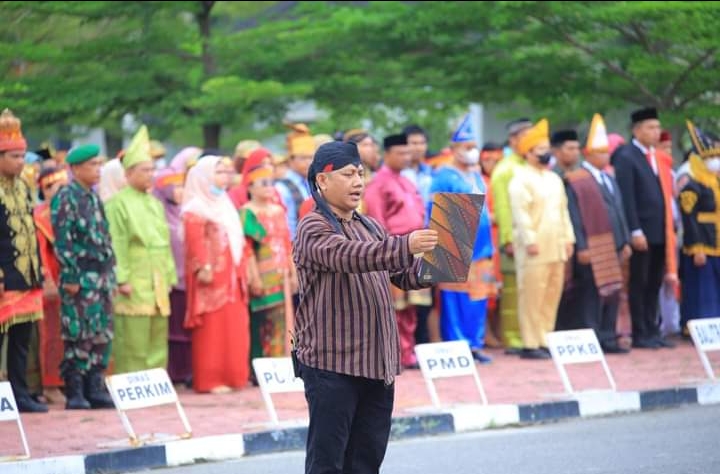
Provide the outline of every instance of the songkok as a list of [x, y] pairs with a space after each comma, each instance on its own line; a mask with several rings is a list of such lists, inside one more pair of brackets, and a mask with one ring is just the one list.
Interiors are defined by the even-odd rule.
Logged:
[[127, 169], [144, 162], [152, 162], [153, 160], [151, 153], [151, 149], [148, 128], [144, 125], [142, 125], [133, 138], [126, 150], [124, 158], [122, 160], [123, 167]]
[[42, 188], [46, 186], [50, 186], [58, 182], [68, 183], [69, 178], [67, 170], [59, 168], [53, 167], [49, 167], [42, 170], [39, 176], [38, 181], [39, 186]]
[[261, 143], [255, 140], [242, 140], [236, 145], [234, 154], [234, 158], [247, 158], [248, 154], [254, 150], [261, 147]]
[[508, 123], [506, 126], [507, 133], [511, 136], [516, 134], [528, 128], [532, 127], [532, 121], [528, 118], [519, 118]]
[[356, 144], [351, 142], [349, 143], [335, 141], [320, 146], [316, 152], [308, 172], [308, 181], [312, 196], [317, 205], [317, 209], [328, 219], [338, 233], [342, 233], [341, 226], [325, 200], [318, 191], [316, 183], [317, 174], [330, 172], [341, 169], [349, 165], [361, 166], [361, 160]]
[[9, 109], [5, 109], [0, 115], [0, 152], [17, 150], [21, 150], [24, 152], [27, 148], [27, 143], [21, 131], [21, 122]]
[[565, 142], [570, 141], [577, 141], [579, 140], [577, 132], [574, 130], [569, 129], [567, 130], [560, 130], [553, 133], [551, 137], [550, 144], [554, 147], [562, 146]]
[[394, 146], [398, 146], [407, 145], [407, 136], [404, 134], [396, 134], [394, 135], [390, 135], [384, 138], [383, 142], [384, 150], [388, 150]]
[[80, 164], [92, 159], [96, 157], [100, 154], [100, 148], [98, 145], [90, 144], [81, 145], [74, 148], [69, 152], [65, 160], [67, 164], [74, 165]]
[[708, 135], [710, 134], [704, 132], [693, 124], [689, 119], [686, 122], [693, 147], [693, 153], [694, 153], [702, 158], [719, 157], [720, 155], [720, 147], [715, 147], [715, 141]]
[[451, 142], [456, 144], [461, 143], [471, 142], [475, 141], [475, 135], [474, 131], [473, 122], [470, 114], [468, 112], [465, 116], [460, 124], [456, 130], [453, 134], [451, 138]]
[[287, 127], [291, 129], [291, 132], [287, 134], [286, 144], [289, 157], [300, 155], [313, 155], [317, 148], [314, 140], [307, 125], [303, 124], [287, 124]]
[[610, 144], [606, 126], [604, 122], [603, 117], [599, 114], [594, 114], [590, 126], [585, 150], [588, 152], [598, 152], [600, 153], [609, 152], [609, 146]]
[[53, 159], [55, 152], [51, 147], [49, 144], [44, 144], [37, 150], [35, 150], [35, 153], [40, 156], [40, 158], [44, 161], [48, 160]]
[[156, 140], [150, 140], [150, 154], [153, 159], [157, 159], [161, 158], [166, 155], [166, 150], [162, 143]]
[[534, 148], [541, 145], [549, 145], [549, 124], [547, 119], [542, 119], [525, 133], [519, 141], [518, 146], [518, 151], [520, 155], [524, 155]]
[[658, 119], [658, 114], [656, 108], [645, 108], [632, 112], [631, 116], [631, 120], [632, 124], [636, 124], [643, 121], [653, 119]]

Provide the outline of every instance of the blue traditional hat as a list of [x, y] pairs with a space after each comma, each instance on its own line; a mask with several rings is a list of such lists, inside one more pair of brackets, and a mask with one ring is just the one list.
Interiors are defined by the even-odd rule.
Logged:
[[715, 141], [708, 133], [704, 132], [689, 120], [686, 121], [693, 147], [693, 152], [702, 158], [706, 158], [720, 156], [720, 147], [715, 146]]
[[467, 113], [460, 124], [452, 136], [451, 141], [453, 143], [460, 143], [471, 142], [476, 140], [475, 132], [473, 123], [472, 118], [470, 113]]

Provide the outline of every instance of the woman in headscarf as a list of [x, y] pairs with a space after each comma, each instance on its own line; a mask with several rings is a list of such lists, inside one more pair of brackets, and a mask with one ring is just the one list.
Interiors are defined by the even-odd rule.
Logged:
[[186, 147], [181, 150], [173, 157], [168, 166], [169, 168], [178, 173], [186, 174], [190, 168], [191, 168], [195, 165], [202, 153], [202, 149], [192, 146]]
[[183, 189], [184, 173], [177, 172], [168, 167], [161, 170], [156, 174], [153, 193], [163, 204], [167, 222], [170, 233], [171, 245], [177, 273], [177, 284], [173, 287], [170, 295], [171, 311], [169, 323], [168, 344], [168, 373], [172, 382], [190, 384], [192, 372], [191, 333], [183, 327], [186, 310], [185, 273], [185, 259], [182, 235], [181, 209]]
[[182, 212], [184, 235], [187, 305], [185, 327], [192, 330], [192, 358], [193, 388], [198, 392], [226, 393], [233, 388], [241, 388], [246, 385], [249, 375], [249, 327], [248, 304], [248, 250], [244, 244], [245, 238], [238, 214], [226, 192], [232, 173], [232, 161], [215, 156], [205, 156], [189, 171], [185, 185]]
[[104, 163], [101, 169], [101, 173], [100, 182], [98, 186], [98, 193], [104, 204], [117, 193], [125, 187], [127, 183], [124, 169], [120, 158], [114, 158]]
[[251, 358], [262, 357], [286, 357], [286, 335], [291, 328], [293, 316], [292, 311], [292, 295], [297, 287], [297, 278], [292, 258], [292, 248], [286, 210], [274, 201], [273, 172], [272, 165], [260, 164], [243, 175], [243, 180], [251, 199], [239, 210], [248, 244], [254, 254], [260, 278], [259, 282], [253, 282], [250, 302], [251, 322]]

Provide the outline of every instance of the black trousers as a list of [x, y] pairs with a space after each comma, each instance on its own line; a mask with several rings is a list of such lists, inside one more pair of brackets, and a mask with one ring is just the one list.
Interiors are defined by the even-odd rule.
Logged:
[[420, 306], [416, 306], [417, 323], [415, 331], [415, 338], [416, 344], [430, 343], [430, 336], [428, 324], [428, 319], [431, 312], [434, 306]]
[[574, 261], [573, 278], [570, 287], [564, 292], [559, 306], [555, 329], [558, 331], [590, 328], [594, 329], [600, 343], [604, 346], [616, 343], [616, 329], [619, 306], [619, 294], [608, 300], [603, 300], [600, 295], [594, 279], [591, 265], [583, 265]]
[[658, 304], [659, 292], [664, 279], [665, 267], [665, 245], [650, 245], [647, 252], [634, 252], [630, 260], [629, 305], [632, 322], [632, 331], [633, 341], [642, 341], [659, 337], [658, 312]]
[[377, 474], [384, 458], [389, 438], [394, 398], [394, 384], [386, 387], [383, 381], [350, 376], [308, 367], [301, 364], [300, 373], [305, 385], [305, 393], [309, 408], [309, 422], [305, 470], [305, 474]]
[[8, 380], [11, 384], [16, 400], [29, 398], [29, 393], [27, 383], [27, 366], [28, 350], [32, 332], [35, 322], [27, 322], [12, 325], [8, 328], [7, 335], [0, 332], [0, 349], [5, 339], [7, 339], [8, 346], [7, 351], [7, 362]]

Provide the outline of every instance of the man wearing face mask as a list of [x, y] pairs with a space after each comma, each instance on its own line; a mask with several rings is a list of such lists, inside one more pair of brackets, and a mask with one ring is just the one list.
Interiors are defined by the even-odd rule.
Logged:
[[557, 310], [560, 301], [564, 280], [564, 262], [572, 256], [575, 236], [568, 212], [568, 203], [563, 183], [557, 174], [547, 168], [551, 158], [547, 119], [543, 119], [531, 128], [519, 141], [518, 150], [526, 159], [528, 166], [518, 169], [510, 183], [509, 194], [514, 226], [514, 241], [518, 288], [518, 309], [521, 335], [523, 343], [522, 358], [533, 359], [546, 359], [550, 357], [545, 338], [546, 333], [554, 330]]
[[703, 132], [688, 121], [687, 124], [693, 144], [693, 148], [689, 160], [690, 166], [688, 182], [681, 191], [679, 199], [683, 224], [683, 245], [680, 265], [682, 278], [682, 317], [681, 326], [685, 326], [690, 319], [716, 317], [720, 314], [720, 246], [718, 236], [720, 230], [720, 148]]
[[[484, 346], [488, 298], [495, 294], [494, 274], [492, 261], [493, 249], [491, 233], [491, 224], [487, 205], [483, 205], [467, 283], [440, 283], [440, 322], [442, 339], [446, 341], [463, 340], [467, 341], [473, 353], [473, 357], [481, 363], [490, 363], [492, 359], [481, 351]], [[437, 192], [470, 193], [486, 193], [485, 186], [479, 172], [473, 169], [478, 167], [480, 156], [471, 127], [471, 122], [467, 116], [450, 141], [453, 155], [453, 164], [440, 168], [435, 174], [431, 188], [431, 196]], [[431, 204], [427, 214], [432, 213]]]

